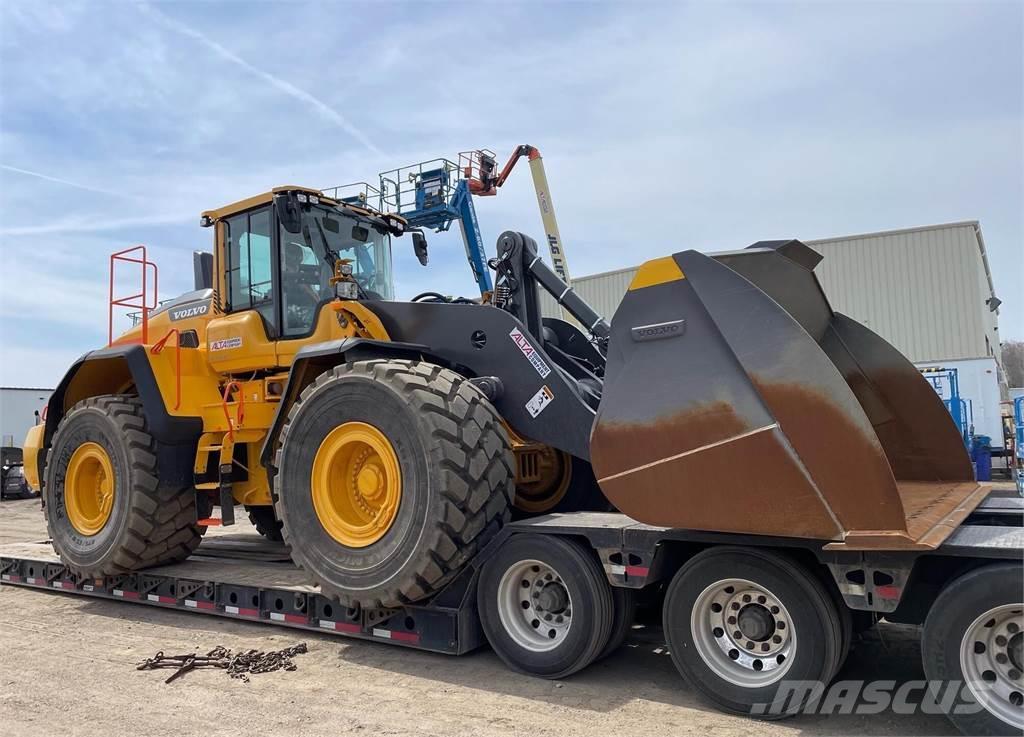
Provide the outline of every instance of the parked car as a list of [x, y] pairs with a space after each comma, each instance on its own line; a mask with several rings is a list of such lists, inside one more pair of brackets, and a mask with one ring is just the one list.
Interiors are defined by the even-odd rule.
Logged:
[[1, 447], [0, 452], [0, 498], [29, 498], [33, 496], [38, 496], [38, 492], [33, 492], [26, 479], [24, 473], [22, 449], [14, 447]]

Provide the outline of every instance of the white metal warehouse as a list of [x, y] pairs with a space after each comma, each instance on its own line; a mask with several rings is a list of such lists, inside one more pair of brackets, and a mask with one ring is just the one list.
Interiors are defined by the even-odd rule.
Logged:
[[[881, 335], [920, 367], [958, 368], [961, 396], [970, 399], [977, 433], [991, 436], [995, 445], [1001, 445], [1000, 397], [1006, 394], [999, 353], [998, 308], [980, 224], [976, 220], [803, 241], [825, 257], [815, 271], [834, 310], [854, 318]], [[573, 278], [574, 289], [602, 315], [612, 316], [636, 271], [635, 267]], [[545, 314], [557, 315], [555, 303], [543, 294]], [[937, 385], [936, 389], [943, 395], [948, 388]]]
[[52, 393], [53, 389], [17, 387], [0, 387], [0, 445], [21, 447], [29, 428], [37, 422], [37, 412], [41, 412]]

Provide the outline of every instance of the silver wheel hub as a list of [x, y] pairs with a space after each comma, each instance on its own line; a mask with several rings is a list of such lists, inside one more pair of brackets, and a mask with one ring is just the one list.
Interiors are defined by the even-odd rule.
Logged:
[[564, 582], [556, 570], [541, 561], [525, 560], [508, 567], [498, 586], [498, 614], [504, 629], [517, 645], [534, 652], [552, 651], [564, 641], [570, 630], [572, 618], [572, 601]]
[[767, 589], [755, 583], [741, 579], [725, 579], [709, 586], [699, 595], [691, 614], [691, 631], [696, 649], [706, 664], [718, 675], [729, 682], [748, 688], [764, 686], [781, 679], [788, 670], [796, 647], [796, 637], [788, 611], [779, 599]]
[[1018, 728], [1024, 728], [1024, 652], [1024, 608], [1019, 603], [996, 607], [982, 614], [966, 630], [960, 649], [961, 668], [968, 687], [977, 701], [990, 713]]

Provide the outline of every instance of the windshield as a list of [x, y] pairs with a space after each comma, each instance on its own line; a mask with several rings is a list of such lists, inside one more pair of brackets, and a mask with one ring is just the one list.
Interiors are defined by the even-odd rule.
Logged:
[[373, 224], [325, 207], [304, 206], [302, 216], [300, 233], [290, 233], [282, 227], [280, 231], [284, 335], [300, 335], [312, 330], [319, 304], [333, 298], [335, 293], [329, 281], [333, 275], [335, 259], [348, 259], [351, 263], [354, 276], [365, 298], [391, 300], [394, 296], [390, 236], [377, 230]]

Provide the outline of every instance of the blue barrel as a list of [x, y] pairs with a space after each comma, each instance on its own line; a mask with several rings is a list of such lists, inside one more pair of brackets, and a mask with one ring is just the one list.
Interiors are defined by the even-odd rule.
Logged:
[[976, 479], [979, 481], [991, 481], [992, 457], [990, 444], [992, 438], [982, 435], [975, 435], [972, 440], [971, 456], [974, 461], [976, 472]]

